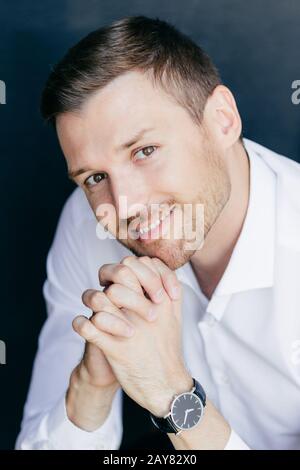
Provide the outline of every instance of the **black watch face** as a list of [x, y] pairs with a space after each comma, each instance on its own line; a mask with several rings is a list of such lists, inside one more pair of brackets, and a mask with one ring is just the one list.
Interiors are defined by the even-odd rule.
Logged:
[[171, 415], [173, 420], [178, 428], [184, 430], [190, 429], [194, 427], [198, 424], [201, 419], [203, 412], [203, 406], [201, 401], [195, 394], [191, 393], [185, 393], [180, 395], [179, 395], [173, 403], [171, 411]]

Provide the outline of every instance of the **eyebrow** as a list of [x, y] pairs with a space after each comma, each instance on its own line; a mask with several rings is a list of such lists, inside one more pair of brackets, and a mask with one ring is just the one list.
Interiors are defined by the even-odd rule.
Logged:
[[91, 169], [87, 168], [80, 168], [80, 169], [73, 171], [69, 171], [68, 174], [68, 179], [69, 177], [72, 181], [73, 180], [78, 176], [81, 174], [91, 171]]
[[[135, 144], [147, 133], [154, 130], [153, 126], [152, 128], [146, 128], [142, 129], [135, 134], [131, 139], [126, 142], [120, 144], [116, 147], [116, 151], [118, 152], [129, 148], [133, 145]], [[78, 170], [70, 171], [68, 173], [68, 177], [72, 180], [73, 180], [78, 176], [82, 174], [93, 170], [89, 168], [79, 168]]]
[[136, 143], [147, 133], [154, 130], [153, 126], [152, 128], [146, 128], [142, 129], [135, 134], [131, 139], [117, 146], [116, 150], [118, 151], [126, 149], [130, 147]]

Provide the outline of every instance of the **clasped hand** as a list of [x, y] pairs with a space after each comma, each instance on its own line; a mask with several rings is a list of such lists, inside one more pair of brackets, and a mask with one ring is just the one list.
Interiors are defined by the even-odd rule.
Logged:
[[181, 345], [181, 318], [182, 288], [175, 274], [159, 258], [128, 256], [122, 260], [120, 264], [106, 264], [99, 269], [99, 283], [104, 287], [104, 291], [90, 290], [85, 291], [82, 298], [84, 304], [93, 311], [92, 316], [88, 319], [82, 316], [76, 318], [73, 322], [73, 327], [78, 334], [86, 340], [87, 344], [92, 345], [102, 352], [116, 380], [127, 394], [141, 406], [158, 416], [163, 416], [168, 412], [174, 395], [186, 391], [192, 387], [192, 379], [184, 364]]

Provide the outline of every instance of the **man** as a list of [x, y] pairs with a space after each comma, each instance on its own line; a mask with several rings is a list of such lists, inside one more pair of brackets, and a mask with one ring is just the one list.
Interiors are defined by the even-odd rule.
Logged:
[[[299, 200], [300, 168], [298, 164], [241, 137], [241, 121], [232, 93], [222, 83], [213, 64], [200, 48], [165, 22], [132, 16], [92, 33], [71, 49], [51, 73], [42, 98], [42, 115], [55, 126], [71, 177], [78, 186], [65, 205], [47, 261], [47, 280], [43, 289], [48, 309], [48, 319], [41, 333], [32, 382], [16, 447], [22, 449], [118, 449], [122, 437], [121, 396], [122, 389], [139, 405], [149, 411], [153, 424], [167, 435], [175, 449], [300, 449], [300, 443], [300, 330], [299, 261], [300, 209]], [[189, 218], [181, 217], [189, 204], [193, 208]]]

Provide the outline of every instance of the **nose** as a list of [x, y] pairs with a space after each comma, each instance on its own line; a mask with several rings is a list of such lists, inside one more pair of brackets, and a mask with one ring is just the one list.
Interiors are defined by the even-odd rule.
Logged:
[[141, 211], [147, 209], [147, 202], [149, 199], [148, 189], [144, 180], [136, 175], [131, 175], [129, 178], [124, 175], [116, 175], [113, 179], [111, 176], [110, 180], [111, 196], [119, 218], [125, 220], [136, 216]]

